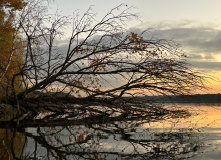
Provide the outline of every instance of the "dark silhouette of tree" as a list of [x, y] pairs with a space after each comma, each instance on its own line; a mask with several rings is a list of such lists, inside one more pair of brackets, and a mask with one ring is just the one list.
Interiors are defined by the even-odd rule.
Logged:
[[[193, 154], [201, 146], [197, 143], [190, 143], [195, 139], [194, 134], [166, 133], [148, 133], [150, 137], [156, 137], [156, 139], [143, 137], [136, 137], [133, 133], [140, 124], [169, 118], [186, 117], [190, 114], [183, 110], [172, 110], [146, 101], [138, 96], [153, 94], [176, 95], [190, 94], [194, 90], [204, 88], [203, 82], [204, 78], [200, 73], [191, 70], [190, 65], [186, 62], [185, 55], [175, 42], [154, 36], [149, 28], [137, 34], [127, 29], [127, 22], [133, 19], [138, 19], [137, 15], [131, 12], [132, 7], [122, 4], [110, 10], [102, 19], [98, 20], [90, 7], [81, 17], [76, 11], [73, 19], [65, 16], [47, 14], [47, 6], [49, 1], [31, 0], [21, 7], [22, 1], [0, 0], [2, 6], [10, 8], [12, 4], [16, 6], [16, 13], [9, 23], [13, 25], [13, 32], [9, 41], [14, 43], [7, 43], [7, 47], [12, 49], [7, 56], [8, 61], [1, 62], [0, 75], [1, 88], [5, 79], [8, 75], [6, 86], [10, 88], [10, 94], [1, 97], [0, 112], [0, 128], [11, 128], [10, 131], [2, 129], [0, 139], [1, 158], [28, 159], [35, 159], [43, 157], [47, 159], [72, 159], [77, 158], [82, 159], [145, 158], [154, 159], [161, 158], [165, 159], [178, 158], [187, 153]], [[117, 142], [126, 142], [133, 152], [126, 153], [128, 146], [117, 146], [108, 152], [100, 142], [108, 143], [112, 141]], [[67, 42], [61, 40], [65, 29], [71, 26], [72, 31]], [[35, 144], [29, 154], [25, 148], [31, 142]], [[37, 128], [36, 133], [27, 131], [27, 127]], [[22, 144], [22, 148], [18, 149], [18, 143]], [[14, 57], [19, 53], [20, 59]], [[23, 89], [18, 89], [18, 83]], [[145, 149], [145, 153], [139, 151]], [[8, 34], [0, 31], [0, 33]]]
[[[203, 139], [199, 137], [198, 132], [188, 131], [182, 132], [178, 131], [174, 132], [156, 132], [148, 130], [148, 128], [144, 129], [139, 128], [140, 123], [136, 121], [120, 121], [101, 124], [95, 124], [90, 122], [86, 124], [76, 125], [65, 125], [68, 123], [58, 126], [52, 128], [50, 124], [42, 123], [34, 130], [30, 131], [16, 125], [12, 128], [8, 129], [0, 129], [0, 146], [1, 152], [0, 157], [3, 159], [15, 158], [13, 159], [38, 159], [42, 158], [47, 159], [100, 159], [98, 160], [120, 159], [182, 159], [191, 157], [200, 153], [196, 153], [203, 150], [201, 147], [203, 143]], [[157, 119], [152, 119], [141, 122], [144, 123], [149, 123]], [[44, 128], [39, 126], [44, 125]]]
[[[45, 9], [44, 2], [34, 1], [30, 1], [20, 13], [16, 23], [26, 46], [23, 53], [24, 63], [20, 71], [13, 75], [11, 84], [14, 84], [15, 77], [21, 76], [25, 87], [24, 91], [18, 93], [14, 92], [13, 96], [9, 97], [8, 101], [21, 107], [22, 111], [30, 110], [34, 113], [38, 112], [36, 106], [55, 111], [56, 104], [61, 103], [67, 106], [67, 103], [82, 103], [81, 112], [101, 113], [109, 115], [113, 112], [120, 111], [130, 114], [143, 113], [144, 103], [125, 103], [129, 98], [125, 99], [124, 96], [133, 97], [150, 94], [173, 94], [177, 95], [189, 93], [195, 89], [203, 88], [203, 77], [189, 68], [189, 64], [186, 62], [184, 53], [179, 49], [177, 44], [172, 41], [160, 39], [153, 35], [149, 29], [139, 33], [130, 32], [127, 28], [127, 22], [133, 19], [138, 19], [136, 14], [131, 13], [132, 8], [122, 4], [112, 9], [101, 19], [97, 20], [90, 7], [81, 17], [76, 12], [72, 24], [72, 32], [66, 45], [66, 50], [60, 47], [60, 39], [63, 34], [66, 27], [70, 26], [71, 22], [70, 18], [65, 16], [46, 14]], [[102, 106], [104, 104], [105, 112], [95, 108], [90, 108], [91, 104]], [[58, 107], [62, 112], [66, 109], [60, 106]], [[45, 101], [54, 103], [46, 104]], [[60, 94], [63, 98], [59, 99]]]

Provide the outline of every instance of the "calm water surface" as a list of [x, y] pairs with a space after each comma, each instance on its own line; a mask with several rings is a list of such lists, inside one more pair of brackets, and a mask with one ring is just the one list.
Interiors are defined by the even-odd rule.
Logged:
[[73, 160], [78, 159], [137, 159], [180, 159], [221, 160], [221, 104], [206, 105], [202, 104], [179, 104], [177, 107], [188, 109], [193, 114], [190, 117], [173, 119], [146, 121], [136, 121], [116, 122], [104, 124], [71, 125], [51, 127], [25, 128], [4, 128], [0, 129], [0, 159], [28, 159], [45, 160], [50, 159], [54, 160], [61, 159]]

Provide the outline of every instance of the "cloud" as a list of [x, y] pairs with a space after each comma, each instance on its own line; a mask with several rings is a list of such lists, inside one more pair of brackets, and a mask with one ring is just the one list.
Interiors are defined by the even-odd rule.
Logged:
[[210, 53], [216, 53], [221, 54], [221, 31], [211, 28], [198, 27], [200, 28], [174, 28], [163, 30], [159, 30], [159, 33], [166, 37], [170, 39], [173, 39], [177, 41], [183, 46], [193, 50], [196, 52]]
[[147, 22], [135, 27], [130, 29], [134, 32], [140, 32], [145, 29], [150, 28], [154, 35], [160, 38], [164, 38], [170, 40], [172, 40], [180, 44], [182, 49], [184, 49], [188, 57], [188, 62], [200, 69], [217, 70], [221, 70], [221, 63], [216, 57], [221, 55], [221, 29], [219, 25], [214, 23], [202, 23], [197, 21], [191, 20], [184, 20], [182, 21], [171, 21], [151, 22]]
[[221, 62], [213, 62], [199, 61], [191, 61], [193, 60], [189, 61], [189, 63], [193, 65], [194, 68], [199, 68], [199, 69], [208, 71], [209, 70], [221, 70]]
[[174, 40], [181, 44], [184, 48], [187, 48], [195, 52], [212, 53], [214, 53], [221, 54], [221, 29], [218, 28], [217, 25], [209, 23], [207, 24], [198, 23], [194, 21], [188, 20], [178, 22], [174, 21], [162, 22], [158, 22], [152, 23], [154, 22], [145, 23], [139, 26], [131, 28], [131, 30], [139, 32], [147, 28], [152, 28], [153, 33], [164, 38]]
[[[211, 23], [202, 23], [197, 21], [191, 20], [185, 20], [181, 21], [172, 21], [150, 22], [144, 23], [141, 25], [130, 28], [130, 31], [135, 32], [141, 33], [145, 29], [149, 28], [151, 34], [157, 37], [172, 40], [181, 44], [181, 48], [185, 51], [188, 56], [188, 62], [201, 69], [214, 69], [221, 70], [221, 64], [217, 58], [217, 56], [221, 56], [221, 28], [217, 24]], [[59, 47], [61, 51], [66, 52], [67, 50], [67, 45], [70, 40], [66, 39], [64, 41], [60, 42]]]

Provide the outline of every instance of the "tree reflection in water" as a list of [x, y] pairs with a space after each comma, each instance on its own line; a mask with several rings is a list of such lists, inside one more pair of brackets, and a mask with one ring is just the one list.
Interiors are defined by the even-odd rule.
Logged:
[[103, 124], [93, 124], [89, 123], [84, 125], [72, 125], [52, 127], [39, 127], [27, 128], [1, 129], [0, 134], [1, 138], [0, 151], [1, 149], [0, 158], [3, 159], [50, 159], [55, 160], [60, 159], [64, 160], [87, 159], [98, 159], [102, 160], [107, 159], [181, 159], [185, 157], [192, 156], [198, 150], [202, 143], [196, 133], [192, 132], [154, 132], [147, 128], [139, 127], [146, 121], [128, 121], [126, 122], [120, 121]]
[[4, 160], [12, 159], [16, 159], [16, 157], [21, 157], [25, 146], [26, 136], [22, 133], [14, 131], [17, 129], [0, 129], [0, 159]]

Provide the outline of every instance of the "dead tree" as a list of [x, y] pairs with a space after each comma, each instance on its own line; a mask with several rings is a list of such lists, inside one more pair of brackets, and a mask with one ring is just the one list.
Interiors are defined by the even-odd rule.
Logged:
[[[17, 26], [25, 42], [26, 47], [23, 55], [24, 59], [24, 63], [20, 72], [14, 75], [14, 79], [18, 76], [22, 76], [23, 82], [25, 89], [23, 92], [15, 93], [13, 98], [24, 102], [28, 96], [35, 91], [54, 96], [60, 94], [77, 99], [88, 99], [92, 100], [98, 98], [108, 99], [114, 101], [126, 96], [131, 97], [152, 94], [173, 94], [177, 95], [184, 94], [190, 94], [192, 90], [203, 88], [203, 77], [191, 69], [185, 59], [185, 55], [175, 42], [168, 40], [158, 38], [151, 33], [151, 30], [148, 29], [138, 33], [134, 33], [127, 29], [127, 22], [133, 19], [138, 19], [136, 14], [131, 13], [132, 7], [122, 4], [112, 9], [100, 20], [96, 20], [96, 14], [93, 14], [90, 7], [81, 17], [76, 12], [73, 19], [65, 16], [56, 15], [46, 15], [43, 2], [34, 0], [29, 3], [20, 14], [18, 19]], [[70, 27], [72, 23], [72, 32], [69, 37], [69, 39], [65, 45], [61, 45], [61, 38], [66, 27]], [[66, 45], [66, 49], [62, 48]]]

